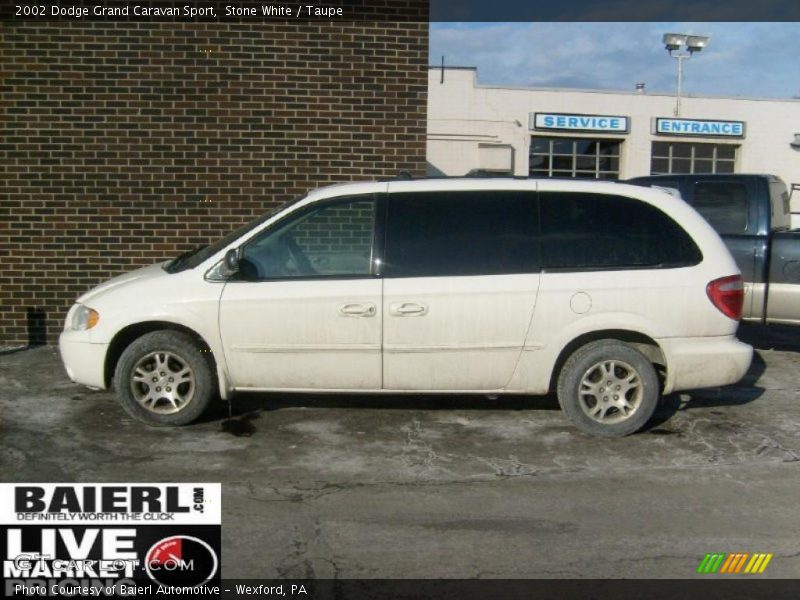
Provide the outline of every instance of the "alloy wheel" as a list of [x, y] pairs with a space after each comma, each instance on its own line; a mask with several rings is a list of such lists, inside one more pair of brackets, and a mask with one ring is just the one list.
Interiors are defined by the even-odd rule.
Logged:
[[194, 397], [196, 386], [195, 374], [185, 359], [172, 352], [158, 351], [147, 354], [137, 362], [131, 372], [130, 386], [136, 401], [149, 411], [163, 415], [177, 413], [187, 406]]
[[631, 417], [636, 411], [641, 403], [643, 392], [642, 381], [637, 371], [628, 363], [618, 360], [604, 360], [593, 365], [586, 371], [581, 379], [579, 391], [579, 405], [583, 412], [592, 419], [600, 423], [607, 424], [620, 423]]

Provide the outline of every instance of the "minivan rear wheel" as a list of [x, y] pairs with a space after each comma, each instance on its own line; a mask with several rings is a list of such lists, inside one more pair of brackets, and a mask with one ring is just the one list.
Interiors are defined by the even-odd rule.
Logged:
[[557, 391], [559, 402], [563, 410], [579, 429], [592, 435], [606, 437], [618, 437], [630, 434], [640, 429], [651, 417], [657, 405], [659, 393], [658, 379], [654, 366], [645, 355], [627, 344], [616, 340], [600, 340], [583, 346], [571, 355], [560, 372]]
[[143, 335], [128, 346], [122, 354], [117, 364], [114, 380], [118, 398], [124, 410], [132, 417], [147, 424], [158, 426], [179, 426], [193, 422], [206, 410], [215, 392], [211, 367], [192, 338], [184, 333], [173, 331], [157, 331]]

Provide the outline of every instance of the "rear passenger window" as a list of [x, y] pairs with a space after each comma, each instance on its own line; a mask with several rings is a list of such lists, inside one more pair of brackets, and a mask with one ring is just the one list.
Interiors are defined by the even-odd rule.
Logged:
[[542, 257], [543, 267], [562, 270], [633, 268], [667, 268], [693, 265], [701, 262], [702, 256], [693, 240], [679, 225], [663, 212], [646, 203], [626, 197], [598, 194], [555, 192], [541, 192]]
[[747, 227], [747, 190], [745, 182], [721, 181], [699, 182], [695, 184], [693, 198], [693, 205], [720, 234], [732, 234], [743, 233]]
[[470, 191], [456, 192], [401, 193], [388, 195], [388, 207], [384, 277], [411, 277], [508, 274], [539, 272], [538, 224], [535, 192]]

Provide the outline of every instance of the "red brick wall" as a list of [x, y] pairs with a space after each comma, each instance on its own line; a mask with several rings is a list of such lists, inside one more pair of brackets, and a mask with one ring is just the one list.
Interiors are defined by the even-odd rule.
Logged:
[[0, 22], [0, 258], [0, 346], [55, 341], [66, 312], [77, 296], [110, 276], [172, 256], [213, 239], [292, 196], [327, 183], [392, 176], [401, 170], [424, 175], [428, 36], [427, 1], [420, 0], [417, 22], [223, 23]]

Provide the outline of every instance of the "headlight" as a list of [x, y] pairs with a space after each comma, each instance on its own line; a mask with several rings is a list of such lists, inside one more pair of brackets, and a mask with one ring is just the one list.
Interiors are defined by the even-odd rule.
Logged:
[[86, 306], [78, 304], [74, 309], [71, 320], [71, 329], [76, 330], [87, 330], [93, 328], [98, 322], [100, 317], [98, 312]]

